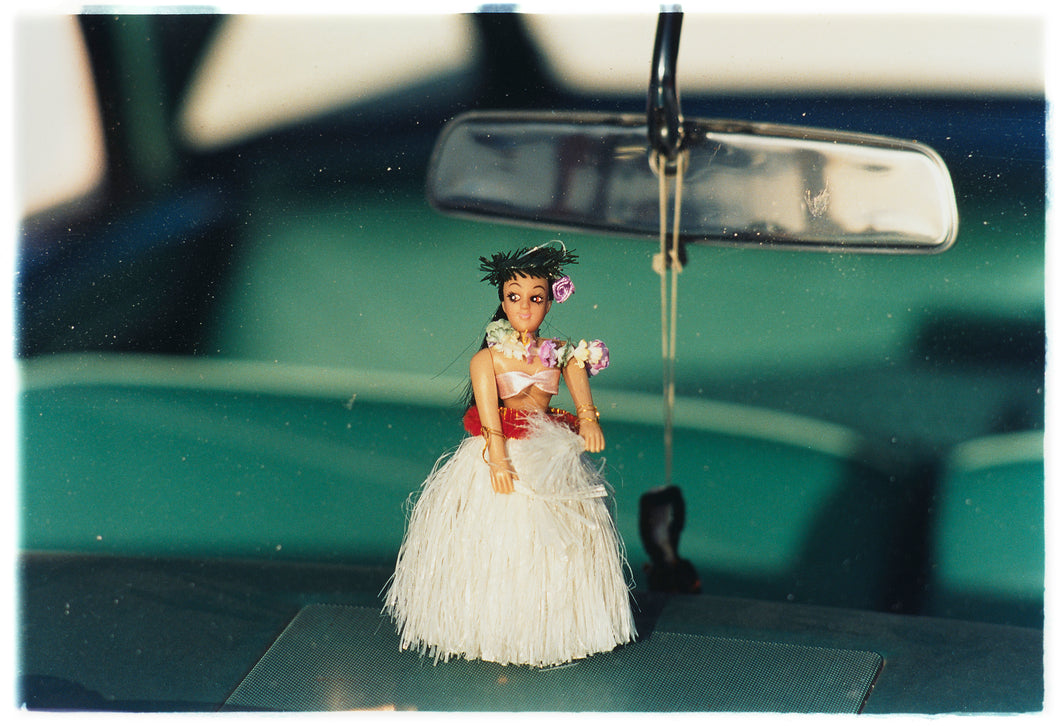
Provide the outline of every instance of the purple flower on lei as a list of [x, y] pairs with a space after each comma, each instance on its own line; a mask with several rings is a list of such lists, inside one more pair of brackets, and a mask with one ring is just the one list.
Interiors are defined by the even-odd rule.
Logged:
[[589, 374], [594, 375], [609, 366], [609, 351], [605, 344], [599, 340], [590, 341], [590, 356], [588, 362]]
[[548, 367], [555, 367], [558, 361], [558, 355], [556, 345], [554, 339], [546, 339], [541, 342], [537, 349], [537, 354], [542, 364]]
[[558, 303], [562, 303], [570, 297], [575, 291], [574, 284], [569, 276], [564, 276], [555, 280], [552, 286], [553, 299]]

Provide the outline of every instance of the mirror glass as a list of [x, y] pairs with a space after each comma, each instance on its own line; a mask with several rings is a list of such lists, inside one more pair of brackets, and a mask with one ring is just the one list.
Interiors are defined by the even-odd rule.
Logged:
[[[733, 245], [878, 252], [939, 252], [953, 243], [957, 230], [956, 205], [950, 175], [937, 153], [922, 144], [877, 136], [770, 124], [685, 119], [683, 151], [686, 161], [681, 192], [681, 234], [683, 241]], [[428, 197], [436, 209], [454, 214], [546, 226], [658, 238], [660, 187], [642, 114], [474, 113], [455, 118], [440, 135], [428, 174]]]

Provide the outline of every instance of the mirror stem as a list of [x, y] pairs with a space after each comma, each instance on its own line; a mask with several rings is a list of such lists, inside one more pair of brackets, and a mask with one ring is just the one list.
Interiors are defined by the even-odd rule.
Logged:
[[681, 147], [683, 120], [676, 83], [676, 67], [683, 16], [681, 11], [664, 11], [659, 14], [653, 54], [651, 81], [649, 87], [647, 117], [649, 141], [652, 148], [667, 160], [667, 167], [674, 161]]

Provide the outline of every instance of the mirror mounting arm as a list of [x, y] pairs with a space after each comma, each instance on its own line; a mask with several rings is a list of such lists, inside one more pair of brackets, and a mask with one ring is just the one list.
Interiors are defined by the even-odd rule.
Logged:
[[652, 69], [648, 95], [647, 122], [649, 142], [652, 149], [668, 162], [667, 167], [675, 160], [683, 142], [683, 120], [676, 83], [676, 67], [683, 15], [681, 11], [664, 11], [659, 14], [653, 54]]

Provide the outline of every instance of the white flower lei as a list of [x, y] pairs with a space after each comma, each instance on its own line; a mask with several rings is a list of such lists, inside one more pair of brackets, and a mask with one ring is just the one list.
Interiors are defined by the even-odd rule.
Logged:
[[[486, 328], [486, 341], [488, 346], [509, 358], [523, 360], [530, 360], [538, 353], [537, 342], [535, 338], [531, 337], [524, 343], [521, 339], [519, 334], [507, 319], [502, 319], [489, 323]], [[562, 352], [568, 345], [564, 343], [564, 348], [557, 352], [563, 359]]]
[[[508, 358], [528, 361], [540, 353], [537, 342], [532, 336], [525, 344], [521, 339], [519, 334], [507, 319], [502, 319], [488, 323], [485, 333], [486, 345]], [[576, 347], [566, 341], [555, 347], [554, 354], [557, 367], [564, 368], [572, 361], [583, 368], [588, 364], [590, 376], [607, 367], [609, 363], [609, 353], [602, 341], [596, 340], [589, 341], [581, 340]], [[551, 364], [543, 355], [541, 361], [547, 365]]]

